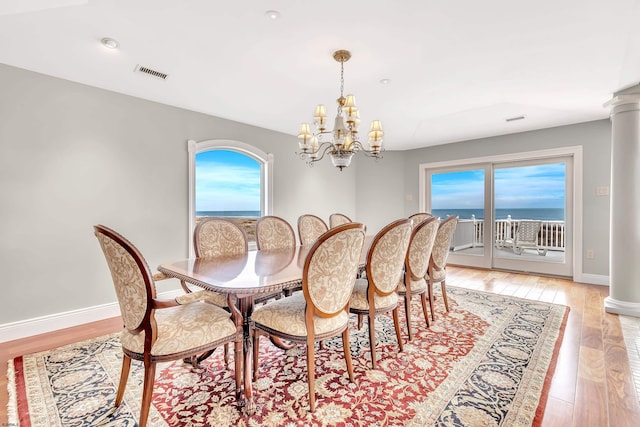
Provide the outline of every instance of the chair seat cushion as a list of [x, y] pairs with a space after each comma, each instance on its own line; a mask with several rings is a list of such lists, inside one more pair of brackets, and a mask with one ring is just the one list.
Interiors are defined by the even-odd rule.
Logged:
[[[369, 305], [367, 294], [368, 283], [367, 279], [356, 279], [354, 288], [350, 302], [350, 309], [361, 310], [369, 310]], [[394, 292], [387, 296], [381, 296], [377, 294], [374, 297], [374, 305], [376, 310], [388, 308], [390, 309], [396, 306], [398, 302], [398, 296], [396, 292]]]
[[[278, 331], [291, 336], [302, 337], [307, 337], [307, 330], [305, 320], [306, 301], [303, 293], [297, 293], [292, 296], [269, 302], [266, 304], [255, 309], [252, 315], [252, 320], [257, 326], [262, 325], [274, 331]], [[328, 318], [323, 318], [318, 316], [314, 316], [314, 335], [321, 335], [341, 330], [348, 324], [349, 318], [348, 314], [344, 311], [340, 311], [336, 316]]]
[[446, 276], [446, 270], [442, 269], [443, 270], [437, 270], [433, 271], [433, 277], [430, 278], [428, 274], [424, 276], [427, 280], [431, 279], [433, 283], [441, 282], [441, 281], [445, 280]]
[[189, 293], [179, 296], [175, 298], [178, 303], [183, 305], [198, 301], [203, 301], [224, 308], [228, 307], [227, 300], [227, 295], [221, 293], [205, 290], [201, 290]]
[[[412, 294], [421, 293], [427, 290], [427, 281], [423, 278], [416, 281], [412, 280], [410, 282], [410, 286]], [[400, 281], [398, 285], [397, 292], [400, 294], [406, 294], [406, 287], [404, 281]]]
[[[168, 355], [191, 350], [217, 341], [235, 334], [236, 328], [227, 311], [215, 305], [202, 302], [195, 302], [190, 304], [164, 309], [155, 310], [155, 318], [157, 326], [157, 339], [151, 350], [152, 356]], [[123, 348], [133, 352], [142, 354], [144, 350], [144, 331], [134, 335], [126, 329], [121, 332], [121, 340]]]

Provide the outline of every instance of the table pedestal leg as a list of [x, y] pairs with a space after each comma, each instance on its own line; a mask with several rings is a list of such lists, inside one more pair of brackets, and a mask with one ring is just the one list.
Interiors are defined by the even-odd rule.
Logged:
[[255, 414], [256, 406], [253, 398], [252, 383], [252, 363], [253, 359], [252, 352], [253, 351], [252, 342], [251, 324], [250, 320], [253, 307], [253, 298], [251, 297], [239, 298], [239, 309], [243, 315], [243, 372], [244, 382], [245, 404], [245, 409], [248, 416]]

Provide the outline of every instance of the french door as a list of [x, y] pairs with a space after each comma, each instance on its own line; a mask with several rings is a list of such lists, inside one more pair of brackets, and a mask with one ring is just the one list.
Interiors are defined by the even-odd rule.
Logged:
[[425, 210], [442, 218], [451, 215], [458, 215], [459, 221], [452, 241], [449, 262], [453, 264], [565, 276], [573, 276], [573, 160], [570, 155], [523, 160], [498, 161], [430, 168], [425, 169]]

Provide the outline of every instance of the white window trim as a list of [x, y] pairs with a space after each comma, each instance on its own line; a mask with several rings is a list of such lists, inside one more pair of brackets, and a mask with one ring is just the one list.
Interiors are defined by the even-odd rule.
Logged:
[[583, 271], [583, 261], [582, 256], [583, 240], [583, 146], [569, 146], [559, 148], [481, 157], [419, 164], [419, 209], [423, 212], [426, 208], [427, 202], [425, 198], [427, 169], [450, 167], [486, 163], [496, 163], [566, 156], [573, 156], [573, 184], [574, 188], [573, 195], [573, 281], [590, 283]]
[[208, 140], [197, 142], [194, 140], [188, 140], [187, 145], [189, 154], [188, 158], [189, 212], [188, 234], [189, 250], [189, 257], [195, 256], [193, 245], [193, 233], [196, 221], [195, 198], [195, 158], [197, 153], [217, 149], [236, 151], [251, 157], [260, 163], [261, 169], [261, 212], [265, 215], [271, 215], [273, 211], [273, 154], [265, 152], [251, 145], [239, 141], [218, 139], [220, 140]]

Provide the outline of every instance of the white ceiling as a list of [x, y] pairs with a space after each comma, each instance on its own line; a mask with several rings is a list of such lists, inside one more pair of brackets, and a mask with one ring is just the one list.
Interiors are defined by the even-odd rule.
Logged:
[[[372, 119], [382, 119], [386, 134], [385, 145], [388, 150], [401, 150], [606, 118], [604, 104], [616, 90], [640, 82], [640, 0], [483, 0], [342, 0], [240, 0], [232, 1], [192, 0], [11, 0], [0, 2], [0, 62], [106, 89], [295, 135], [301, 122], [310, 122], [316, 104], [324, 102], [329, 113], [335, 113], [335, 100], [339, 93], [339, 64], [332, 59], [333, 50], [349, 49], [353, 56], [345, 65], [345, 93], [356, 94], [364, 131]], [[134, 72], [137, 64], [169, 74], [165, 81]], [[103, 36], [118, 39], [121, 48], [112, 52], [98, 43]], [[266, 18], [266, 10], [280, 11], [279, 20]], [[506, 117], [525, 116], [524, 120], [505, 122]], [[391, 84], [382, 85], [380, 79], [391, 79]]]

